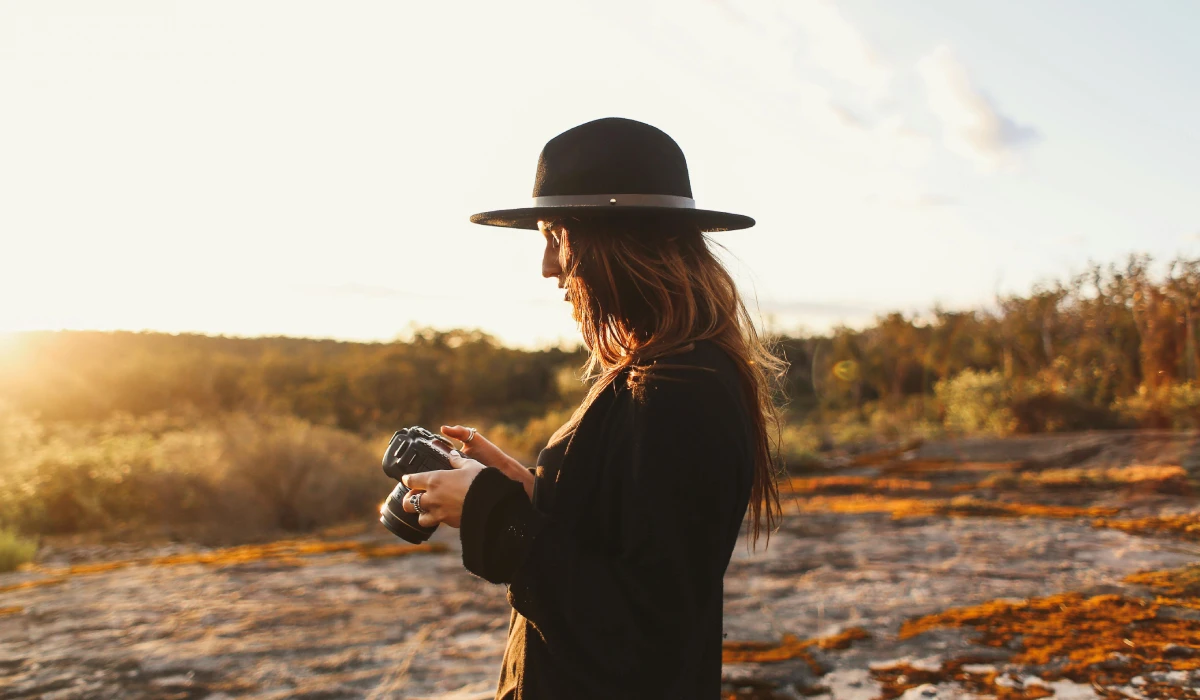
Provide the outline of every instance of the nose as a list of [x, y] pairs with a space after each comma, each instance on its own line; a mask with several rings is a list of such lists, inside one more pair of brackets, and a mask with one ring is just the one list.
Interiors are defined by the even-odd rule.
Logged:
[[547, 237], [545, 248], [542, 261], [542, 275], [547, 278], [558, 277], [561, 285], [561, 277], [563, 271], [559, 261], [557, 245], [556, 247], [551, 238]]

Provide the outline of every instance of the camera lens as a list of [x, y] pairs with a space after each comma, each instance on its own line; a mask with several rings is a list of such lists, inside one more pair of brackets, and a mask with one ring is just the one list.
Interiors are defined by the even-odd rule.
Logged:
[[414, 544], [420, 544], [428, 540], [436, 529], [419, 526], [418, 514], [405, 512], [403, 508], [403, 500], [410, 491], [403, 483], [398, 483], [380, 508], [380, 522], [391, 532], [402, 539]]

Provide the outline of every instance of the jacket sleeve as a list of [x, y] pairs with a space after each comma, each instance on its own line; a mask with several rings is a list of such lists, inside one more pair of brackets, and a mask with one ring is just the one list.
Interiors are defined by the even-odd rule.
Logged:
[[641, 400], [625, 395], [614, 425], [614, 435], [607, 446], [602, 479], [613, 489], [619, 533], [605, 533], [606, 546], [588, 544], [572, 529], [538, 517], [524, 500], [525, 547], [511, 569], [509, 599], [515, 609], [534, 624], [564, 672], [594, 690], [597, 697], [664, 697], [664, 668], [678, 668], [690, 644], [698, 643], [696, 631], [714, 596], [720, 596], [730, 537], [742, 521], [748, 496], [747, 439], [739, 402], [711, 374], [701, 372], [650, 381]]
[[466, 569], [492, 583], [510, 583], [514, 569], [524, 560], [534, 535], [541, 527], [544, 516], [535, 511], [521, 484], [497, 469], [489, 467], [481, 471], [472, 482], [464, 499], [460, 527], [460, 536], [463, 564]]

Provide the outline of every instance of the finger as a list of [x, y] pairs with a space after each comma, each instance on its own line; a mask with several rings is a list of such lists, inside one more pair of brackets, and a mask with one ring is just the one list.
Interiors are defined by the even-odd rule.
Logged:
[[435, 472], [421, 472], [403, 475], [400, 480], [405, 486], [412, 490], [428, 490]]
[[[441, 522], [439, 517], [433, 513], [427, 513], [421, 514], [418, 518], [418, 524], [423, 527], [433, 527], [437, 525]], [[426, 506], [422, 505], [423, 509]]]
[[[494, 446], [482, 435], [482, 433], [476, 429], [472, 438], [472, 428], [459, 425], [453, 426], [442, 426], [441, 431], [444, 435], [452, 437], [462, 443], [460, 450], [468, 453], [472, 451], [477, 451], [481, 448]], [[466, 442], [469, 438], [470, 442]]]
[[[452, 426], [442, 426], [441, 433], [462, 443], [461, 449], [465, 449], [471, 446], [478, 446], [478, 442], [481, 436], [478, 430], [476, 430], [473, 438], [471, 428], [459, 425]], [[470, 438], [470, 443], [465, 442]]]
[[442, 434], [461, 440], [469, 436], [470, 429], [460, 425], [449, 426], [443, 425], [441, 429]]
[[450, 453], [448, 457], [450, 463], [453, 468], [458, 469], [473, 461], [465, 457], [456, 450]]
[[411, 491], [402, 497], [402, 509], [408, 513], [416, 513], [415, 508], [411, 501], [411, 498], [414, 493], [423, 493], [425, 492]]

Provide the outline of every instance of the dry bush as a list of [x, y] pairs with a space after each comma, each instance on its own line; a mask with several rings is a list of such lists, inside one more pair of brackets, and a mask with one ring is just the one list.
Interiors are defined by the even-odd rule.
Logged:
[[539, 453], [548, 443], [550, 438], [557, 429], [567, 422], [573, 409], [551, 410], [541, 417], [532, 419], [522, 426], [516, 427], [505, 424], [499, 424], [483, 430], [487, 438], [508, 454], [531, 468], [534, 464]]
[[305, 530], [342, 521], [361, 515], [365, 508], [382, 501], [393, 483], [383, 476], [379, 463], [380, 453], [358, 436], [335, 428], [314, 425], [293, 417], [256, 417], [237, 415], [225, 421], [221, 429], [222, 458], [219, 480], [227, 494], [254, 514], [245, 516], [258, 527]]
[[90, 533], [110, 531], [163, 531], [176, 536], [198, 536], [228, 540], [250, 539], [274, 530], [306, 530], [370, 514], [393, 483], [382, 474], [378, 461], [382, 446], [336, 428], [314, 425], [297, 418], [240, 414], [198, 424], [188, 424], [176, 417], [154, 416], [135, 420], [124, 417], [85, 426], [43, 425], [0, 414], [0, 457], [0, 524], [35, 533]]

